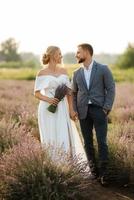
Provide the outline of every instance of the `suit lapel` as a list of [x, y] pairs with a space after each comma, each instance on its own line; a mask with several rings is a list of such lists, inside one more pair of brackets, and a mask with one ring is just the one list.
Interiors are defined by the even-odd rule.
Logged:
[[90, 91], [91, 87], [91, 86], [93, 82], [93, 78], [94, 79], [97, 68], [97, 63], [94, 61], [91, 73], [90, 81], [89, 88]]
[[86, 80], [85, 81], [84, 68], [82, 66], [80, 72], [81, 72], [81, 76], [84, 86], [85, 86], [86, 90], [88, 90]]

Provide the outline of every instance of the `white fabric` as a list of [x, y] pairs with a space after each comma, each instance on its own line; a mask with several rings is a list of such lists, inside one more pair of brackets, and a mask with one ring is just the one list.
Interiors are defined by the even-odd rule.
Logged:
[[[57, 107], [56, 113], [52, 113], [47, 110], [48, 105], [50, 104], [46, 102], [41, 100], [40, 101], [38, 109], [38, 120], [40, 135], [41, 143], [44, 144], [50, 144], [55, 146], [56, 147], [63, 147], [63, 149], [67, 152], [69, 152], [75, 156], [75, 155], [79, 155], [81, 156], [83, 161], [87, 162], [87, 158], [83, 147], [81, 139], [77, 130], [75, 124], [70, 118], [68, 108], [68, 104], [66, 96], [62, 101], [60, 101]], [[36, 77], [35, 86], [34, 92], [35, 91], [40, 90], [42, 94], [47, 96], [49, 97], [53, 97], [55, 92], [55, 90], [59, 84], [65, 83], [70, 89], [71, 85], [71, 84], [67, 75], [61, 74], [63, 75], [61, 75], [57, 77], [50, 75], [44, 75]]]
[[[87, 86], [88, 90], [89, 88], [91, 75], [93, 64], [93, 59], [92, 61], [88, 67], [89, 68], [84, 67], [84, 74]], [[91, 104], [92, 102], [91, 103], [90, 99], [88, 103]], [[83, 64], [83, 66], [84, 66], [84, 65]]]
[[89, 90], [89, 86], [91, 74], [93, 63], [92, 61], [91, 64], [87, 67], [89, 68], [84, 67], [84, 72], [85, 78], [87, 85], [87, 86]]

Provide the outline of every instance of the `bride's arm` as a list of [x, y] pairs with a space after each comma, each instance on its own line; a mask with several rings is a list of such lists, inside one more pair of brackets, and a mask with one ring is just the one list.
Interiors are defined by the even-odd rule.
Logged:
[[[67, 84], [68, 90], [67, 98], [69, 107], [69, 113], [72, 120], [76, 120], [77, 116], [78, 118], [77, 112], [74, 111], [73, 106], [73, 102], [72, 89], [71, 91], [70, 86], [69, 88]], [[60, 69], [61, 74], [64, 74], [68, 76], [69, 78], [68, 74], [67, 69], [63, 68]]]
[[34, 96], [40, 100], [48, 102], [50, 104], [57, 105], [59, 102], [60, 101], [56, 98], [50, 98], [41, 94], [40, 91], [35, 91], [34, 95], [36, 95]]
[[76, 112], [74, 111], [73, 106], [73, 98], [71, 89], [69, 89], [69, 95], [68, 93], [67, 97], [69, 108], [69, 110], [70, 116], [72, 120], [76, 120], [78, 117]]

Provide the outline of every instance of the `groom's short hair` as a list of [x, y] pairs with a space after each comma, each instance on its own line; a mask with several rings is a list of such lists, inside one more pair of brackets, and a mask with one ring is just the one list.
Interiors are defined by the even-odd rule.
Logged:
[[79, 44], [78, 47], [80, 47], [85, 50], [88, 50], [91, 56], [93, 55], [93, 48], [90, 44], [86, 43], [81, 43], [83, 44]]

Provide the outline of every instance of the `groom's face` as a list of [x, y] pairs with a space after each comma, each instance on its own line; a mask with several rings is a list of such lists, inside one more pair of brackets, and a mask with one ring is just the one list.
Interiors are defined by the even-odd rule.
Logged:
[[76, 54], [76, 58], [78, 63], [82, 63], [86, 60], [87, 56], [87, 52], [81, 47], [78, 47]]

